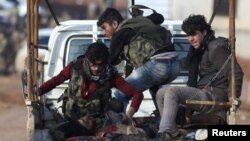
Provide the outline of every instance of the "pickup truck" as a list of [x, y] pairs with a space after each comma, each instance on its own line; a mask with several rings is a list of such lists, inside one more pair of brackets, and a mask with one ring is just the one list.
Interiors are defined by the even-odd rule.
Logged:
[[[68, 21], [62, 22], [54, 28], [50, 36], [46, 53], [43, 61], [45, 62], [43, 67], [41, 79], [41, 83], [51, 78], [59, 73], [66, 65], [79, 56], [84, 54], [89, 44], [97, 40], [100, 40], [109, 46], [110, 40], [106, 38], [101, 34], [101, 30], [98, 28], [95, 20], [72, 20]], [[61, 107], [62, 103], [58, 103], [57, 100], [63, 92], [68, 85], [69, 80], [58, 86], [51, 91], [39, 98], [44, 104], [35, 105], [27, 99], [27, 95], [25, 89], [26, 85], [24, 82], [24, 96], [27, 106], [31, 106], [33, 109], [34, 122], [34, 126], [32, 127], [34, 131], [34, 141], [50, 141], [51, 139], [48, 133], [48, 129], [56, 124], [61, 120], [59, 118], [62, 114]], [[174, 45], [176, 50], [179, 54], [179, 58], [181, 61], [181, 70], [180, 74], [177, 79], [173, 81], [170, 85], [176, 85], [185, 86], [187, 79], [187, 68], [185, 64], [185, 58], [190, 45], [187, 40], [187, 36], [181, 31], [181, 27], [182, 21], [163, 21], [165, 22], [161, 25], [170, 30], [173, 36], [172, 41]], [[155, 108], [150, 95], [148, 91], [144, 91], [144, 99], [138, 111], [135, 115], [135, 117], [149, 117]], [[119, 72], [122, 73], [124, 64], [123, 62], [117, 66]], [[33, 119], [29, 118], [28, 119], [28, 123]]]

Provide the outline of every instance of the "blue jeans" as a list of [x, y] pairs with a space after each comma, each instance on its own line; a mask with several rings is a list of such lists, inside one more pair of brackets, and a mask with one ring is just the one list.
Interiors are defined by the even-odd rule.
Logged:
[[[149, 89], [149, 88], [157, 86], [168, 83], [172, 81], [178, 76], [180, 69], [180, 67], [178, 57], [174, 57], [176, 58], [168, 59], [162, 59], [158, 60], [156, 59], [152, 59], [148, 61], [142, 66], [134, 70], [133, 71], [126, 79], [127, 82], [139, 90], [142, 91]], [[124, 103], [124, 107], [126, 108], [131, 98], [120, 91], [116, 89], [114, 93], [114, 95], [116, 98]], [[155, 95], [152, 95], [153, 100], [155, 97]], [[156, 108], [158, 107], [155, 104]]]

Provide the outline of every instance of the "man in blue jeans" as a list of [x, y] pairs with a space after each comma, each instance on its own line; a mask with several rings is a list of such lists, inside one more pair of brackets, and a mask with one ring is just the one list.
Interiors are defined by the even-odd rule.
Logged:
[[[116, 9], [111, 8], [107, 8], [99, 18], [97, 25], [102, 28], [105, 36], [111, 39], [110, 52], [110, 58], [111, 64], [116, 65], [122, 60], [126, 60], [130, 67], [133, 71], [126, 77], [126, 81], [141, 91], [164, 84], [168, 83], [174, 80], [177, 76], [179, 72], [179, 61], [177, 55], [171, 42], [172, 33], [159, 25], [164, 21], [163, 16], [155, 12], [147, 17], [140, 16], [132, 18], [124, 21], [121, 15]], [[115, 97], [122, 101], [123, 101], [125, 108], [131, 98], [127, 96], [120, 91], [116, 90], [114, 93]], [[155, 94], [152, 97], [155, 103]], [[149, 40], [144, 40], [145, 35]], [[150, 43], [149, 43], [151, 39], [154, 40]]]
[[[179, 104], [185, 105], [187, 100], [197, 100], [206, 101], [225, 102], [230, 101], [231, 96], [229, 92], [230, 86], [231, 69], [230, 65], [230, 61], [226, 64], [224, 68], [222, 67], [226, 61], [230, 55], [230, 51], [228, 47], [228, 39], [220, 37], [216, 38], [214, 35], [214, 32], [211, 27], [206, 21], [205, 17], [201, 15], [191, 15], [186, 19], [184, 21], [182, 27], [183, 31], [187, 34], [191, 46], [187, 57], [189, 65], [189, 77], [187, 83], [188, 87], [170, 87], [172, 86], [161, 88], [157, 93], [157, 104], [159, 108], [161, 119], [159, 127], [159, 137], [165, 140], [169, 140], [178, 136], [179, 133], [175, 122]], [[211, 111], [219, 110], [218, 115], [225, 119], [226, 109], [218, 109], [219, 107], [201, 105], [197, 105], [191, 107], [194, 111], [202, 113], [207, 113]], [[238, 99], [241, 94], [241, 89], [243, 77], [243, 73], [240, 66], [236, 62], [236, 69], [235, 73], [236, 79], [236, 95]], [[213, 77], [218, 74], [219, 70], [222, 70], [216, 79]]]

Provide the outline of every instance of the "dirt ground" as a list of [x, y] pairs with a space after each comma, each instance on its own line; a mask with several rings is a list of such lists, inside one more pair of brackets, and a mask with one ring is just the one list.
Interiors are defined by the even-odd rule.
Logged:
[[[10, 76], [0, 76], [0, 141], [25, 141], [26, 139], [26, 124], [27, 114], [26, 107], [23, 101], [22, 95], [22, 91], [21, 80], [17, 75], [12, 75]], [[240, 109], [238, 110], [237, 115], [237, 120], [238, 124], [249, 124], [250, 126], [250, 110], [249, 106], [246, 105], [242, 105]]]
[[26, 107], [23, 101], [22, 94], [21, 79], [16, 75], [13, 75], [9, 76], [0, 76], [0, 141], [25, 141], [26, 139], [26, 122], [27, 116]]

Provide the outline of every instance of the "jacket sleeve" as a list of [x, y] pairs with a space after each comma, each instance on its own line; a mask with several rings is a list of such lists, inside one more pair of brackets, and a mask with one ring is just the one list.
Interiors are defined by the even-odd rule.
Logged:
[[[240, 66], [237, 62], [236, 60], [236, 65], [235, 70], [236, 74], [235, 72], [236, 76], [235, 74], [236, 88], [235, 86], [236, 90], [236, 96], [238, 99], [241, 95], [242, 86], [244, 73], [243, 72]], [[230, 92], [229, 90], [229, 95], [231, 98]]]
[[135, 88], [127, 82], [126, 82], [124, 78], [117, 74], [113, 79], [113, 82], [114, 86], [125, 94], [129, 96], [130, 97], [132, 97], [131, 107], [136, 108], [134, 109], [138, 109], [140, 105], [143, 98], [143, 96], [142, 92], [141, 92]]
[[41, 85], [38, 89], [39, 96], [40, 95], [42, 95], [48, 92], [57, 86], [64, 82], [64, 81], [69, 79], [71, 74], [72, 65], [71, 63], [63, 69], [58, 75], [52, 78]]
[[[222, 39], [219, 40], [219, 41], [214, 44], [215, 45], [210, 54], [210, 56], [209, 58], [213, 60], [214, 66], [215, 66], [217, 70], [221, 70], [220, 69], [227, 59], [231, 53], [227, 46], [227, 42], [223, 41], [221, 41]], [[236, 97], [239, 98], [241, 94], [242, 85], [243, 79], [243, 74], [242, 70], [240, 66], [236, 60], [235, 75], [235, 79], [236, 87], [235, 85], [236, 93]], [[231, 91], [230, 93], [231, 85], [231, 59], [226, 66], [222, 71], [222, 75], [226, 77], [229, 84], [228, 87], [228, 96], [231, 97]]]
[[129, 43], [130, 39], [136, 34], [135, 31], [129, 28], [126, 28], [119, 30], [117, 32], [116, 31], [112, 38], [110, 46], [110, 59], [109, 57], [110, 62], [112, 65], [116, 65], [119, 64], [122, 58], [120, 58], [121, 54], [123, 51], [124, 46]]

